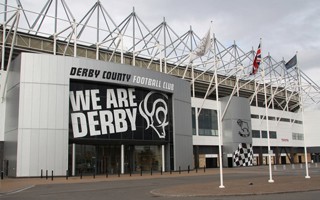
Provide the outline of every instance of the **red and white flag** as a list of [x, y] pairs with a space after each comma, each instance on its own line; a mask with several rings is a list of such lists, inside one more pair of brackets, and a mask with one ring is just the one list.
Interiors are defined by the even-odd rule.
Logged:
[[255, 59], [254, 57], [252, 72], [251, 71], [250, 75], [255, 75], [258, 71], [261, 61], [261, 50], [260, 46], [261, 48], [261, 44], [260, 42], [256, 53]]

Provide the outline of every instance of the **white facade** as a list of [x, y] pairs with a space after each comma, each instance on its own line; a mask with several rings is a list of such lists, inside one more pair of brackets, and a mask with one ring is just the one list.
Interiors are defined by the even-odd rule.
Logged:
[[306, 143], [308, 147], [320, 147], [320, 111], [316, 110], [314, 111], [306, 111], [304, 114], [304, 126]]
[[[269, 126], [269, 131], [276, 131], [277, 135], [277, 139], [270, 139], [271, 146], [288, 147], [304, 147], [304, 140], [293, 140], [292, 135], [294, 133], [299, 133], [303, 134], [303, 124], [294, 123], [294, 120], [302, 121], [301, 113], [295, 113], [278, 110], [270, 109], [269, 107], [268, 112], [269, 117], [275, 117], [279, 120], [268, 120]], [[208, 146], [218, 146], [218, 136], [207, 136], [193, 135], [193, 145]], [[192, 107], [196, 107], [206, 109], [216, 110], [216, 101], [207, 99], [208, 100], [203, 101], [203, 99], [197, 98], [192, 98]], [[314, 140], [316, 137], [315, 130], [317, 129], [314, 125], [310, 125], [311, 120], [305, 119], [310, 122], [306, 122], [305, 127], [315, 127], [313, 128], [306, 128], [306, 130], [314, 130], [313, 133], [308, 134], [308, 138], [313, 139], [313, 145], [310, 140], [307, 140], [307, 146], [319, 146], [319, 141]], [[252, 130], [267, 130], [267, 120], [258, 119], [252, 118], [251, 120], [252, 126]], [[267, 138], [252, 138], [253, 146], [259, 146], [268, 147]], [[265, 108], [250, 106], [251, 114], [254, 115], [265, 116]], [[280, 118], [286, 118], [292, 120], [289, 122], [285, 122], [278, 119]], [[320, 116], [320, 113], [313, 113]]]

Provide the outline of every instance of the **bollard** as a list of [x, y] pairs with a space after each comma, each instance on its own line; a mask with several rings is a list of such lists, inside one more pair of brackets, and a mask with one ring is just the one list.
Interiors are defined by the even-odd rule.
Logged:
[[53, 171], [52, 169], [51, 175], [51, 179], [53, 182]]
[[172, 169], [170, 169], [170, 174], [172, 174]]
[[5, 179], [4, 178], [4, 173], [5, 172], [1, 171], [1, 180]]
[[179, 165], [179, 174], [181, 174], [181, 167]]
[[66, 180], [68, 180], [68, 170], [66, 170]]
[[316, 162], [315, 165], [316, 169], [318, 166], [318, 164]]
[[153, 173], [152, 168], [152, 166], [150, 171], [151, 177]]
[[142, 167], [140, 167], [140, 176], [142, 176]]
[[161, 176], [163, 174], [163, 170], [161, 165]]
[[206, 171], [206, 166], [204, 166], [204, 174]]
[[43, 177], [43, 170], [41, 168], [41, 180]]
[[190, 171], [190, 165], [188, 165], [188, 174]]
[[198, 167], [196, 167], [196, 173], [198, 173]]
[[118, 177], [120, 177], [120, 169], [118, 169]]
[[95, 170], [93, 173], [93, 179], [95, 179]]
[[80, 172], [80, 179], [82, 179], [82, 169]]
[[46, 181], [48, 178], [48, 170], [46, 170]]
[[106, 178], [108, 178], [108, 170], [106, 170]]
[[130, 178], [132, 176], [132, 172], [130, 167], [129, 170]]

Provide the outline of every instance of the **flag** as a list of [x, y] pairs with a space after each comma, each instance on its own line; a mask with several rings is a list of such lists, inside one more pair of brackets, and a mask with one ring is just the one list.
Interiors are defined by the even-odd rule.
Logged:
[[197, 58], [203, 56], [208, 52], [211, 47], [211, 38], [210, 34], [211, 30], [209, 29], [205, 36], [202, 39], [200, 43], [197, 47], [190, 55], [190, 61], [192, 61]]
[[252, 72], [251, 71], [250, 75], [255, 75], [258, 71], [259, 65], [260, 67], [261, 59], [261, 47], [260, 49], [261, 44], [260, 42], [256, 53], [255, 59], [254, 57]]
[[296, 64], [297, 66], [297, 55], [296, 55], [290, 59], [285, 65], [286, 69], [289, 69], [295, 66]]

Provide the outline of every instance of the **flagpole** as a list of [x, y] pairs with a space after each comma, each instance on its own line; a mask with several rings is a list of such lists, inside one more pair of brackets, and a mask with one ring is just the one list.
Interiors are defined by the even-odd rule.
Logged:
[[[262, 73], [264, 89], [265, 106], [266, 114], [266, 120], [267, 132], [268, 150], [268, 155], [269, 173], [269, 178], [268, 182], [270, 183], [274, 183], [274, 181], [272, 177], [271, 157], [270, 137], [269, 132], [269, 128], [268, 111], [267, 94], [266, 86], [265, 81], [265, 67], [263, 63], [263, 71]], [[262, 40], [260, 37], [260, 48], [262, 47], [261, 42], [262, 44]], [[263, 61], [262, 52], [261, 50], [261, 62]]]
[[[307, 153], [306, 140], [306, 133], [304, 127], [304, 122], [305, 124], [304, 117], [304, 109], [303, 102], [302, 91], [302, 87], [301, 74], [299, 65], [297, 60], [297, 67], [298, 77], [299, 93], [300, 99], [299, 97], [301, 113], [302, 117], [302, 124], [304, 136], [304, 146], [305, 162], [306, 174], [305, 178], [308, 179], [312, 178], [309, 176], [308, 163]], [[298, 53], [299, 52], [296, 52], [296, 57]]]
[[223, 183], [223, 171], [222, 154], [222, 139], [221, 120], [219, 104], [219, 98], [218, 87], [217, 64], [216, 54], [215, 41], [215, 34], [213, 34], [214, 50], [214, 59], [215, 57], [214, 66], [215, 80], [215, 84], [216, 90], [215, 88], [216, 94], [216, 106], [217, 112], [218, 130], [219, 150], [219, 159], [220, 177], [220, 184], [219, 188], [223, 189], [225, 187]]

